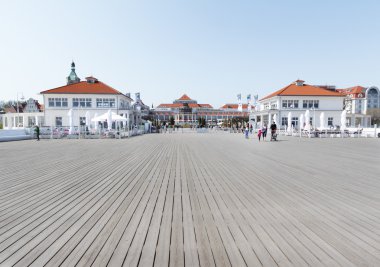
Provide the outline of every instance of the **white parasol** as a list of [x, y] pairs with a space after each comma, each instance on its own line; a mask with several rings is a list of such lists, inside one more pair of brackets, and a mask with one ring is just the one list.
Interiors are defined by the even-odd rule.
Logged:
[[320, 115], [320, 130], [326, 129], [325, 128], [325, 115], [323, 111]]
[[86, 111], [85, 116], [85, 123], [87, 127], [89, 127], [91, 123], [90, 112], [88, 111]]
[[[94, 127], [95, 130], [98, 130], [98, 121], [95, 121], [93, 119], [90, 121], [94, 121]], [[94, 118], [98, 117], [98, 115], [96, 112]]]
[[346, 128], [346, 121], [347, 111], [345, 110], [343, 110], [341, 114], [341, 130], [345, 130]]
[[288, 121], [287, 122], [288, 126], [287, 124], [288, 130], [288, 132], [291, 132], [292, 122], [292, 114], [290, 111], [288, 114]]
[[304, 122], [304, 114], [301, 114], [299, 120], [299, 126], [300, 132], [303, 128]]
[[69, 121], [69, 134], [73, 134], [73, 111], [74, 110], [70, 109], [67, 115], [68, 115]]
[[310, 131], [311, 127], [310, 126], [310, 111], [308, 110], [306, 110], [305, 115], [305, 130]]

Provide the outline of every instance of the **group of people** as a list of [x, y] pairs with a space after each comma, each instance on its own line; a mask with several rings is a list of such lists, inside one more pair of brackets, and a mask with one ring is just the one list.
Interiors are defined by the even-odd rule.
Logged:
[[[260, 143], [261, 139], [262, 138], [264, 142], [265, 141], [267, 136], [268, 128], [266, 124], [264, 124], [258, 131], [258, 139]], [[271, 137], [270, 141], [276, 141], [277, 139], [277, 126], [275, 122], [273, 122], [270, 126], [271, 133]], [[252, 124], [249, 128], [248, 125], [247, 125], [244, 132], [246, 140], [247, 139], [249, 138], [249, 133], [251, 132], [252, 134]]]

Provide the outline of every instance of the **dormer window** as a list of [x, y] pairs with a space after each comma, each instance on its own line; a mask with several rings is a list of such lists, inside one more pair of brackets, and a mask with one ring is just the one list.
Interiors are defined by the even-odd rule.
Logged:
[[298, 86], [303, 86], [304, 85], [304, 81], [302, 80], [298, 80], [294, 82], [296, 83], [295, 84]]
[[86, 77], [87, 84], [88, 83], [89, 83], [93, 84], [98, 82], [98, 78], [97, 80], [95, 77], [89, 76], [91, 77]]

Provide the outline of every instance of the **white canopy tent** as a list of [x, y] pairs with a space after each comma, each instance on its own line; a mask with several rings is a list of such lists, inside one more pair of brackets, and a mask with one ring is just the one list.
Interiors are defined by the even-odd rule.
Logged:
[[[94, 118], [90, 121], [97, 122], [103, 122], [108, 120], [109, 119], [108, 115], [110, 114], [108, 112]], [[113, 112], [111, 112], [111, 117], [110, 117], [112, 121], [127, 121], [127, 119]]]
[[109, 131], [112, 127], [112, 122], [126, 122], [127, 120], [127, 119], [109, 110], [108, 112], [101, 115], [93, 118], [91, 121], [96, 122], [102, 122], [107, 121]]

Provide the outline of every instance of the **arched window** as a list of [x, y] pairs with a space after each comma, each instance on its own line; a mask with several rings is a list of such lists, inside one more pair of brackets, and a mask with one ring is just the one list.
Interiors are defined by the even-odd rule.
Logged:
[[377, 89], [376, 88], [372, 88], [368, 90], [367, 95], [367, 107], [370, 109], [375, 108], [379, 108], [379, 93]]

